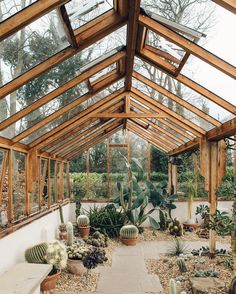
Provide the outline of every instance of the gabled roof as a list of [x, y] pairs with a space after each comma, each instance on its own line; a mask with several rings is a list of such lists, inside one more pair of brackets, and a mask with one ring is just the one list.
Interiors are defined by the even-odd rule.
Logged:
[[[111, 7], [103, 1], [87, 1], [82, 8], [74, 9], [69, 1], [55, 0], [45, 1], [41, 0], [35, 2], [0, 22], [0, 39], [3, 45], [10, 46], [9, 40], [14, 40], [14, 35], [31, 26], [30, 30], [42, 30], [43, 37], [41, 41], [45, 41], [46, 29], [40, 27], [40, 21], [45, 14], [52, 13], [57, 23], [57, 32], [60, 36], [56, 47], [50, 52], [49, 44], [43, 56], [34, 56], [26, 69], [7, 79], [0, 89], [0, 108], [15, 100], [15, 110], [5, 111], [0, 123], [0, 143], [6, 146], [14, 146], [23, 150], [37, 149], [39, 153], [61, 158], [70, 159], [114, 134], [121, 129], [127, 129], [151, 143], [159, 149], [172, 155], [198, 146], [200, 138], [205, 136], [210, 140], [216, 140], [236, 134], [236, 104], [224, 99], [191, 79], [183, 73], [188, 59], [193, 55], [233, 79], [236, 79], [236, 68], [232, 65], [197, 44], [199, 40], [204, 34], [143, 9], [139, 0], [120, 0], [108, 1]], [[33, 91], [39, 79], [41, 87], [50, 80], [50, 75], [58, 76], [58, 85], [50, 84], [45, 95], [40, 96], [40, 89], [34, 98], [22, 97], [26, 87]], [[199, 95], [206, 103], [210, 103], [225, 115], [227, 119], [221, 120], [189, 99], [189, 92], [193, 95]], [[179, 92], [152, 79], [146, 70], [147, 66], [158, 72], [175, 86], [179, 85], [188, 91]], [[236, 1], [222, 1], [218, 0], [214, 2], [236, 14]], [[67, 64], [79, 64], [74, 70], [65, 71]], [[9, 71], [3, 57], [2, 71]], [[159, 43], [152, 43], [153, 35]], [[101, 9], [97, 11], [99, 4]]]

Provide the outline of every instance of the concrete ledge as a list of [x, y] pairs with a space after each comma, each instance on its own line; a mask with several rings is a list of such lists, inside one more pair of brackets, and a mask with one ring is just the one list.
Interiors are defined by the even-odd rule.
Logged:
[[13, 267], [0, 276], [0, 294], [35, 294], [39, 288], [41, 283], [52, 269], [52, 266], [47, 264], [36, 264], [22, 263], [18, 263]]

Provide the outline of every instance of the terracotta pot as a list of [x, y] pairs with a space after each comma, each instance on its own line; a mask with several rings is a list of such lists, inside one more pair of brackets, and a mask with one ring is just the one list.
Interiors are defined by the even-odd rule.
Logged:
[[192, 223], [194, 224], [188, 223], [190, 224], [186, 223], [183, 223], [183, 227], [186, 229], [193, 228], [191, 229], [195, 230], [201, 226], [197, 223]]
[[88, 227], [79, 227], [80, 236], [83, 238], [86, 237], [88, 237], [90, 233], [90, 226], [86, 226]]
[[61, 271], [58, 271], [58, 272], [52, 275], [47, 276], [42, 282], [40, 286], [40, 290], [42, 291], [46, 291], [53, 290], [56, 286], [56, 284], [59, 278]]
[[82, 261], [81, 260], [77, 260], [69, 259], [67, 261], [67, 269], [71, 274], [80, 275], [81, 275], [86, 272], [86, 268], [83, 265]]
[[131, 239], [126, 238], [128, 239], [122, 238], [121, 239], [122, 243], [128, 246], [132, 246], [136, 245], [137, 241], [137, 238], [131, 238], [133, 239], [129, 238]]

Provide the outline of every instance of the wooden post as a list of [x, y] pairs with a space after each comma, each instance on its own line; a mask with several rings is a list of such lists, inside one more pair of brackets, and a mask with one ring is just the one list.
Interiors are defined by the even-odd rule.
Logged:
[[63, 173], [64, 167], [64, 162], [61, 161], [60, 164], [60, 198], [63, 202], [64, 198], [64, 171]]
[[150, 180], [151, 174], [151, 164], [150, 160], [151, 162], [150, 153], [150, 148], [151, 150], [150, 142], [148, 142], [147, 155], [148, 164], [147, 168], [148, 176], [148, 180]]
[[66, 164], [66, 172], [67, 186], [67, 191], [66, 189], [68, 196], [68, 198], [71, 198], [70, 187], [70, 175], [69, 171], [70, 169], [69, 164], [69, 160]]
[[89, 148], [87, 152], [86, 165], [86, 170], [87, 174], [86, 181], [86, 194], [89, 199], [90, 195], [90, 150]]
[[172, 181], [173, 193], [176, 194], [177, 192], [177, 165], [171, 164], [171, 169], [172, 177], [171, 175]]
[[[129, 130], [126, 130], [127, 134], [127, 153], [128, 161], [130, 164], [131, 160], [131, 147], [130, 140], [131, 142], [130, 134]], [[128, 181], [132, 180], [131, 179], [131, 175], [129, 170], [128, 175]]]
[[210, 188], [210, 149], [210, 144], [206, 139], [205, 137], [204, 137], [200, 139], [200, 173], [204, 178], [204, 190], [207, 192], [209, 192]]
[[218, 180], [217, 184], [219, 187], [220, 183], [221, 185], [222, 177], [224, 177], [226, 173], [226, 144], [224, 140], [220, 140], [218, 143], [218, 170], [217, 168], [218, 174]]
[[194, 169], [194, 192], [195, 196], [197, 196], [198, 190], [198, 158], [196, 153], [193, 153]]
[[9, 154], [9, 158], [8, 175], [8, 199], [9, 215], [9, 222], [13, 222], [14, 215], [13, 211], [12, 194], [13, 190], [12, 185], [12, 152], [13, 154], [12, 149], [10, 149]]
[[[168, 194], [171, 194], [172, 192], [172, 165], [169, 161], [168, 163]], [[169, 159], [170, 161], [170, 158]]]
[[107, 188], [108, 198], [110, 198], [110, 144], [109, 139], [108, 137], [107, 144]]
[[52, 160], [48, 159], [48, 208], [52, 207], [51, 206], [51, 171], [50, 173], [51, 165], [51, 161]]
[[53, 178], [55, 185], [55, 203], [53, 204], [58, 203], [58, 184], [57, 177], [58, 169], [58, 165], [56, 160], [54, 160], [54, 180]]

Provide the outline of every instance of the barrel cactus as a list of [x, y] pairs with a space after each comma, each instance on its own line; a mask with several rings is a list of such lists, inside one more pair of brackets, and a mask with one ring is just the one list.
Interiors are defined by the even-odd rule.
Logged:
[[68, 233], [67, 240], [67, 244], [68, 246], [72, 246], [74, 239], [74, 231], [73, 226], [71, 222], [68, 222], [67, 225], [67, 235]]
[[77, 217], [77, 221], [78, 227], [85, 227], [89, 226], [90, 221], [89, 220], [88, 216], [86, 215], [80, 215]]
[[44, 242], [45, 243], [41, 243], [28, 248], [25, 252], [25, 258], [28, 263], [46, 263], [46, 253], [48, 248], [48, 244]]
[[123, 226], [120, 230], [120, 237], [124, 239], [133, 239], [137, 238], [138, 234], [138, 228], [136, 226], [132, 225], [127, 225]]

